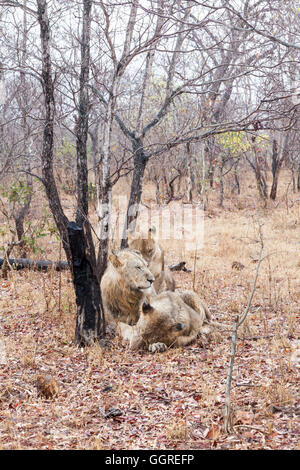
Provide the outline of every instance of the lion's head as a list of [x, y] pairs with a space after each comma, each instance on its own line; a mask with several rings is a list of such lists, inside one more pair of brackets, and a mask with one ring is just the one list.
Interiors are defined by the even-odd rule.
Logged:
[[123, 282], [131, 291], [144, 293], [146, 294], [152, 292], [152, 285], [154, 281], [154, 277], [148, 268], [147, 264], [140, 252], [134, 250], [126, 249], [118, 252], [117, 254], [113, 252], [109, 254], [109, 261], [113, 267], [120, 276]]
[[155, 236], [156, 230], [154, 226], [148, 229], [150, 230], [142, 231], [138, 231], [134, 232], [127, 230], [128, 241], [128, 245], [130, 249], [138, 250], [149, 264], [154, 255], [157, 249], [157, 241]]
[[169, 346], [173, 344], [179, 336], [184, 336], [189, 334], [191, 323], [191, 319], [188, 311], [189, 307], [185, 304], [178, 294], [171, 292], [164, 292], [156, 296], [151, 298], [151, 300], [145, 300], [143, 304], [139, 324], [139, 329], [144, 341], [148, 343], [162, 342]]

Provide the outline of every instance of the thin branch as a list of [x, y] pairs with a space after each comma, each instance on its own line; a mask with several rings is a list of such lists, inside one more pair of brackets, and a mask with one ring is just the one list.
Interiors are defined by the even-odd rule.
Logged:
[[261, 223], [259, 221], [260, 246], [260, 250], [259, 257], [254, 278], [251, 291], [249, 296], [247, 305], [241, 317], [237, 316], [235, 320], [235, 327], [232, 335], [231, 352], [228, 369], [226, 384], [225, 408], [224, 411], [224, 426], [226, 433], [231, 433], [233, 425], [232, 420], [232, 411], [230, 398], [230, 394], [232, 378], [233, 369], [236, 351], [236, 346], [238, 330], [239, 328], [244, 322], [250, 309], [251, 304], [256, 287], [257, 280], [260, 267], [261, 263], [263, 259], [262, 257], [264, 245]]
[[33, 15], [36, 16], [38, 15], [38, 12], [17, 1], [11, 0], [0, 0], [0, 6], [6, 6], [19, 7], [27, 11]]

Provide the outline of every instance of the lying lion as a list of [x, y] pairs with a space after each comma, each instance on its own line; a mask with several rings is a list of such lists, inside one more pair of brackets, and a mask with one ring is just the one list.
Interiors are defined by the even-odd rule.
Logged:
[[138, 251], [126, 249], [109, 255], [109, 263], [101, 281], [101, 288], [104, 311], [108, 322], [116, 326], [123, 339], [129, 343], [130, 348], [134, 349], [144, 346], [153, 352], [162, 351], [171, 346], [184, 346], [195, 340], [199, 334], [210, 333], [210, 327], [217, 325], [211, 319], [208, 309], [204, 303], [194, 291], [176, 292], [166, 291], [156, 295], [153, 288], [154, 276], [150, 271], [143, 257]]
[[165, 264], [164, 253], [156, 238], [156, 231], [155, 227], [151, 227], [148, 231], [134, 232], [127, 230], [128, 242], [129, 249], [134, 249], [140, 251], [140, 252], [148, 264], [149, 268], [155, 278], [154, 287], [157, 294], [163, 290], [168, 290], [175, 291], [175, 282], [171, 272]]
[[189, 344], [195, 340], [200, 333], [210, 333], [209, 325], [212, 320], [207, 307], [195, 292], [191, 291], [185, 291], [181, 293], [167, 291], [157, 295], [152, 296], [150, 300], [143, 303], [140, 310], [140, 317], [136, 325], [132, 326], [122, 322], [118, 323], [118, 330], [123, 339], [128, 342], [131, 349], [137, 349], [141, 347], [146, 347], [150, 352], [163, 351], [172, 346], [184, 346]]

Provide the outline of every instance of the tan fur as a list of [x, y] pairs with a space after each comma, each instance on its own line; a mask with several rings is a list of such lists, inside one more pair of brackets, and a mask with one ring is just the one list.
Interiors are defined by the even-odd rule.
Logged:
[[101, 280], [101, 290], [104, 309], [106, 317], [109, 322], [114, 321], [121, 321], [132, 325], [136, 324], [139, 318], [140, 308], [147, 295], [154, 292], [153, 286], [154, 278], [141, 254], [133, 250], [126, 249], [120, 251], [116, 254], [112, 252], [109, 256], [109, 260], [107, 268]]
[[155, 278], [154, 286], [156, 293], [166, 290], [175, 291], [175, 282], [171, 272], [165, 264], [164, 255], [164, 251], [160, 246], [156, 238], [156, 231], [155, 227], [151, 227], [148, 231], [135, 232], [127, 231], [128, 241], [128, 245], [130, 249], [134, 249], [140, 251], [140, 252], [148, 264], [148, 266]]
[[151, 296], [150, 300], [142, 305], [140, 311], [140, 318], [135, 326], [130, 326], [121, 322], [119, 325], [119, 331], [123, 339], [128, 342], [131, 349], [136, 349], [143, 346], [148, 348], [151, 352], [162, 351], [171, 346], [184, 346], [194, 341], [200, 333], [210, 333], [209, 325], [211, 318], [207, 306], [194, 291], [175, 292], [167, 291], [155, 296]]

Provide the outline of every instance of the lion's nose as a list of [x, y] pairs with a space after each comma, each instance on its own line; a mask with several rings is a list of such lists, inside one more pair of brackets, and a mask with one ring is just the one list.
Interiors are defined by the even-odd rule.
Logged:
[[150, 278], [152, 279], [148, 279], [148, 281], [150, 282], [151, 286], [154, 281], [154, 279]]

